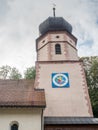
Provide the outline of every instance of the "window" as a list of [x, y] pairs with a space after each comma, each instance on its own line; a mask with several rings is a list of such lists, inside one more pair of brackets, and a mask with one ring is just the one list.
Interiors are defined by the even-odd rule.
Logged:
[[59, 38], [58, 34], [56, 37], [57, 38]]
[[55, 54], [61, 54], [61, 48], [60, 44], [56, 44], [55, 47]]
[[18, 130], [18, 125], [17, 124], [13, 124], [12, 126], [11, 124], [11, 130]]

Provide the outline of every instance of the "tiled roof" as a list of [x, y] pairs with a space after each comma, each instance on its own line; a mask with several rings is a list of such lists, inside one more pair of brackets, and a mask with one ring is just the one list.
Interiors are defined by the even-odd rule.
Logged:
[[61, 124], [59, 125], [63, 124], [61, 125], [75, 124], [86, 124], [84, 125], [89, 124], [94, 124], [92, 125], [96, 124], [95, 125], [97, 124], [98, 126], [98, 118], [88, 117], [45, 117], [44, 120], [45, 125], [51, 125], [49, 124], [53, 125], [57, 124], [55, 125], [59, 124], [57, 125]]
[[34, 89], [34, 80], [0, 80], [0, 107], [45, 107], [45, 94], [43, 89]]

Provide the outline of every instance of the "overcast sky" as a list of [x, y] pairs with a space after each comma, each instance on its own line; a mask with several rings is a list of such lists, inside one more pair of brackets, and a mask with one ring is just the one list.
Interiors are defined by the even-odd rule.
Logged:
[[50, 16], [52, 16], [52, 4], [55, 3], [56, 5], [56, 16], [61, 16], [67, 20], [73, 27], [73, 35], [78, 38], [78, 46], [77, 44], [78, 51], [78, 55], [81, 56], [98, 56], [98, 0], [0, 0], [0, 66], [5, 65], [15, 66], [17, 68], [22, 72], [23, 71], [28, 67], [33, 66], [35, 65], [36, 55], [35, 45], [35, 41], [36, 39], [39, 35], [38, 27], [40, 23]]

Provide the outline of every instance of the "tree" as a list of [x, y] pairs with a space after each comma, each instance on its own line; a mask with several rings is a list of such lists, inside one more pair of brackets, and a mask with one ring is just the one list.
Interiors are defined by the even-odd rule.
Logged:
[[9, 79], [21, 79], [22, 77], [22, 76], [18, 70], [18, 68], [17, 70], [14, 66], [11, 70], [10, 74]]
[[27, 68], [27, 69], [24, 74], [24, 78], [27, 79], [35, 79], [36, 74], [35, 67], [31, 67]]
[[14, 68], [16, 67], [11, 67], [7, 65], [0, 67], [0, 79], [18, 79], [22, 78], [22, 76], [18, 70], [19, 69]]
[[0, 67], [0, 78], [3, 79], [8, 79], [10, 71], [11, 71], [11, 67], [7, 65]]
[[89, 87], [94, 88], [98, 88], [98, 61], [94, 60], [94, 62], [93, 62], [91, 67], [89, 71], [86, 73], [88, 73], [89, 81]]
[[[87, 58], [87, 56], [85, 61], [85, 58], [83, 59], [84, 63], [85, 73], [86, 71], [86, 76], [88, 87], [89, 92], [92, 106], [94, 115], [96, 117], [98, 117], [98, 57], [91, 57]], [[89, 67], [87, 66], [89, 63]]]
[[91, 67], [88, 73], [88, 80], [89, 92], [91, 100], [93, 111], [95, 117], [98, 117], [98, 61], [94, 60], [94, 62], [93, 62]]

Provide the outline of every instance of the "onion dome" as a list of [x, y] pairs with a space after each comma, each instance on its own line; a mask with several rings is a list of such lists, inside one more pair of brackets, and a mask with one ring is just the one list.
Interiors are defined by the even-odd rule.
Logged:
[[72, 33], [72, 28], [71, 24], [68, 23], [64, 18], [60, 17], [49, 17], [49, 18], [44, 21], [44, 22], [39, 25], [39, 31], [41, 35], [43, 35], [49, 31], [67, 31], [68, 33]]

